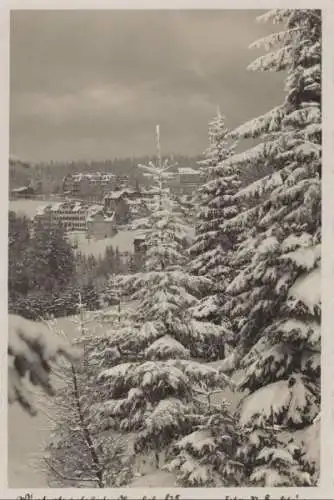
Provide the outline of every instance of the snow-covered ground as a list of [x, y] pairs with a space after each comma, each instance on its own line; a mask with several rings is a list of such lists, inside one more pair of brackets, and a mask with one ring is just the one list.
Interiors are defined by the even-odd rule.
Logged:
[[52, 200], [47, 200], [24, 199], [20, 200], [9, 200], [9, 210], [15, 211], [17, 214], [24, 215], [29, 218], [34, 217], [38, 208], [43, 205], [56, 203], [58, 201]]
[[48, 487], [45, 476], [42, 470], [42, 462], [41, 462], [43, 443], [50, 431], [50, 421], [43, 413], [39, 412], [37, 416], [32, 418], [16, 404], [8, 407], [8, 487], [13, 488], [39, 488]]
[[97, 240], [93, 239], [87, 239], [85, 234], [77, 232], [70, 233], [70, 237], [72, 241], [78, 243], [78, 250], [83, 253], [87, 255], [91, 254], [96, 257], [105, 255], [104, 254], [107, 246], [113, 246], [115, 250], [118, 246], [118, 249], [121, 253], [126, 252], [133, 252], [133, 242], [136, 237], [142, 233], [141, 231], [129, 230], [120, 230], [114, 237]]

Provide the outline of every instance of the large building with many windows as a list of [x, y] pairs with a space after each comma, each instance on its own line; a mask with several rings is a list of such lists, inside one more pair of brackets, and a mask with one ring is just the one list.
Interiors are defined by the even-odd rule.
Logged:
[[34, 219], [36, 223], [38, 220], [47, 226], [60, 223], [66, 232], [86, 232], [88, 237], [103, 238], [112, 237], [117, 231], [115, 213], [105, 213], [104, 206], [100, 204], [92, 205], [78, 201], [67, 201], [42, 206], [38, 209]]
[[[66, 232], [75, 231], [87, 231], [87, 217], [94, 207], [89, 207], [87, 203], [72, 201], [70, 202], [61, 202], [42, 206], [38, 209], [35, 217], [35, 221], [41, 221], [47, 224], [56, 224], [61, 223]], [[101, 209], [100, 205], [98, 208]]]
[[63, 190], [64, 194], [77, 198], [82, 198], [91, 201], [100, 201], [106, 193], [117, 187], [118, 183], [117, 177], [112, 173], [92, 172], [94, 173], [77, 173], [66, 176], [63, 181]]

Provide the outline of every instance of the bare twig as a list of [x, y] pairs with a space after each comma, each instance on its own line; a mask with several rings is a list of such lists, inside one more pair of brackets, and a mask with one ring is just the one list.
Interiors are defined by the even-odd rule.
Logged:
[[87, 426], [86, 426], [84, 417], [81, 406], [80, 397], [80, 393], [78, 383], [77, 374], [74, 365], [71, 365], [72, 371], [72, 377], [74, 389], [75, 402], [81, 426], [82, 431], [90, 454], [92, 459], [92, 461], [95, 466], [97, 471], [98, 482], [100, 489], [105, 487], [103, 479], [103, 468], [102, 468], [96, 451], [92, 440], [90, 432]]
[[93, 478], [80, 478], [70, 477], [66, 476], [54, 467], [48, 459], [44, 457], [43, 460], [51, 471], [55, 473], [59, 478], [66, 481], [85, 482], [98, 482], [99, 484], [99, 480], [97, 477]]

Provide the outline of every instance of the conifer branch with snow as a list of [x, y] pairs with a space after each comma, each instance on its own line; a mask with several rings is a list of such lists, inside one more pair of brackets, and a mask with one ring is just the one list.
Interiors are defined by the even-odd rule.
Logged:
[[[320, 274], [321, 212], [321, 21], [309, 10], [286, 10], [275, 11], [264, 17], [285, 23], [285, 30], [261, 41], [260, 45], [270, 47], [270, 53], [257, 59], [250, 69], [265, 71], [286, 71], [286, 97], [282, 104], [264, 115], [243, 125], [232, 132], [230, 136], [240, 138], [254, 137], [260, 142], [250, 149], [232, 156], [227, 162], [233, 168], [250, 168], [258, 164], [270, 163], [276, 172], [240, 190], [234, 198], [245, 210], [224, 223], [223, 228], [231, 230], [242, 228], [244, 235], [235, 255], [235, 265], [241, 270], [227, 288], [231, 298], [224, 306], [224, 312], [235, 322], [239, 324], [238, 363], [246, 372], [239, 388], [249, 392], [240, 407], [241, 422], [251, 427], [256, 435], [265, 425], [285, 425], [287, 439], [292, 439], [297, 429], [306, 430], [320, 411]], [[254, 463], [262, 466], [250, 475], [256, 485], [312, 485], [317, 478], [316, 470], [296, 453], [284, 458], [281, 449], [288, 442], [279, 440], [276, 451], [260, 451]]]
[[[51, 380], [52, 371], [54, 372], [61, 359], [64, 358], [71, 362], [75, 361], [77, 354], [75, 350], [70, 348], [68, 344], [53, 336], [44, 322], [40, 322], [32, 321], [17, 315], [9, 314], [8, 362], [9, 366], [8, 371], [9, 386], [8, 387], [8, 400], [11, 405], [16, 401], [22, 406], [22, 408], [32, 415], [37, 413], [34, 397], [31, 391], [31, 386], [38, 386], [49, 395], [52, 396], [56, 393]], [[27, 375], [30, 382], [27, 383]]]

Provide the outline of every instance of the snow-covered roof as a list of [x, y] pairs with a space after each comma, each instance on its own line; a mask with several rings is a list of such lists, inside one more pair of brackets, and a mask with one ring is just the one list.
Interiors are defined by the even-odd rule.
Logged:
[[30, 186], [24, 186], [20, 187], [12, 189], [12, 192], [16, 193], [15, 192], [19, 193], [20, 192], [24, 192], [28, 190], [32, 190], [33, 188]]
[[61, 209], [62, 207], [63, 209], [64, 203], [60, 202], [59, 202], [57, 203], [56, 203], [50, 207], [50, 210], [53, 211], [57, 211]]
[[145, 189], [145, 188], [141, 190], [141, 194], [144, 195], [158, 195], [159, 193], [159, 191], [155, 189]]
[[51, 208], [52, 205], [48, 204], [44, 205], [43, 205], [37, 208], [36, 213], [36, 215], [43, 215], [48, 208]]
[[124, 190], [120, 190], [122, 191], [113, 191], [109, 193], [104, 197], [108, 199], [112, 199], [116, 200], [120, 198], [124, 193]]
[[101, 205], [95, 204], [97, 205], [93, 205], [88, 208], [88, 214], [89, 216], [93, 216], [102, 211], [103, 210], [103, 206]]
[[109, 180], [116, 177], [116, 175], [112, 173], [91, 172], [87, 172], [89, 173], [76, 173], [71, 176], [73, 180], [79, 181], [83, 179], [94, 180]]
[[30, 164], [25, 161], [24, 161], [18, 157], [14, 155], [11, 155], [9, 158], [9, 164], [12, 165], [21, 165], [21, 166], [29, 168], [30, 166]]
[[79, 202], [76, 202], [72, 208], [73, 213], [74, 212], [77, 212], [81, 210], [85, 210], [83, 209], [88, 208], [86, 206]]
[[134, 239], [134, 241], [144, 241], [146, 240], [146, 236], [143, 234], [141, 235], [137, 235]]
[[[64, 202], [58, 202], [44, 205], [37, 208], [36, 215], [42, 215], [47, 209], [52, 212], [62, 211], [71, 212], [75, 213], [80, 211], [87, 210], [88, 208], [87, 204], [82, 202], [70, 202], [66, 201]], [[99, 210], [103, 209], [102, 205], [98, 206]]]
[[111, 213], [113, 214], [104, 217], [104, 220], [107, 222], [112, 222], [115, 218], [115, 212]]
[[78, 181], [82, 179], [83, 175], [81, 174], [73, 174], [72, 179], [76, 181], [77, 179]]
[[126, 188], [125, 190], [124, 188], [124, 193], [127, 194], [133, 194], [138, 193], [138, 190], [133, 188]]

